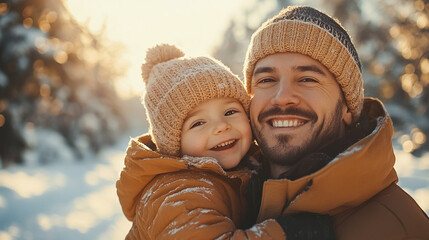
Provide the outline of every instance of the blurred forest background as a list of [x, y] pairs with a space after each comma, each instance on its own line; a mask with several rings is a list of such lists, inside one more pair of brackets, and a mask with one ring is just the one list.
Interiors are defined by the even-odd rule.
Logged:
[[[0, 161], [3, 168], [13, 164], [26, 163], [42, 164], [57, 161], [80, 159], [97, 152], [105, 145], [113, 144], [118, 136], [132, 126], [129, 116], [135, 116], [139, 96], [133, 100], [119, 98], [113, 84], [123, 72], [125, 68], [117, 61], [121, 46], [110, 42], [102, 33], [94, 34], [81, 24], [77, 23], [61, 1], [57, 0], [10, 0], [0, 2]], [[378, 97], [383, 101], [393, 120], [396, 132], [394, 142], [396, 148], [420, 156], [429, 150], [428, 136], [429, 126], [429, 0], [367, 0], [331, 1], [323, 0], [311, 5], [339, 18], [352, 37], [362, 62], [366, 96]], [[229, 26], [225, 31], [221, 42], [213, 50], [212, 55], [222, 61], [240, 76], [245, 53], [252, 34], [261, 23], [281, 9], [298, 1], [276, 0], [258, 0], [255, 5], [250, 6], [232, 18]], [[367, 4], [376, 5], [381, 12], [366, 12]], [[144, 116], [139, 116], [140, 120], [144, 122]]]

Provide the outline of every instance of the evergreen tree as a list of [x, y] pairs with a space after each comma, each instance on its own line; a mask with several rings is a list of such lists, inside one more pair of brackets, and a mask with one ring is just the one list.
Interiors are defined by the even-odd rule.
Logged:
[[0, 4], [0, 159], [4, 167], [14, 162], [32, 161], [39, 162], [61, 161], [65, 158], [81, 157], [89, 152], [97, 152], [102, 145], [113, 143], [117, 134], [126, 126], [119, 107], [119, 99], [114, 90], [112, 80], [118, 76], [120, 70], [114, 61], [116, 55], [115, 51], [103, 45], [103, 35], [92, 35], [86, 28], [76, 23], [61, 1], [51, 0], [12, 0]]

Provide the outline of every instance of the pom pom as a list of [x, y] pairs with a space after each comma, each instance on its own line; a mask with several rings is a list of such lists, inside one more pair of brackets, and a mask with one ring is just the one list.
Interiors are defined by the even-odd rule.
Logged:
[[153, 67], [157, 64], [178, 58], [183, 57], [185, 54], [179, 49], [176, 46], [167, 44], [161, 44], [153, 47], [147, 50], [146, 55], [145, 62], [142, 66], [142, 77], [144, 82], [147, 83], [150, 73]]

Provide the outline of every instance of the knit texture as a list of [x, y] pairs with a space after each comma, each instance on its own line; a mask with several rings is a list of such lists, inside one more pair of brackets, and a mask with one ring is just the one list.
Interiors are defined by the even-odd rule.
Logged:
[[352, 114], [354, 123], [358, 119], [363, 106], [364, 93], [360, 62], [355, 48], [349, 36], [338, 20], [310, 7], [300, 6], [292, 6], [282, 10], [279, 14], [268, 20], [253, 34], [247, 52], [243, 70], [248, 93], [252, 93], [251, 80], [256, 63], [261, 59], [271, 54], [291, 52], [306, 55], [318, 61], [326, 67], [335, 77], [344, 95], [347, 104]]
[[180, 144], [182, 126], [188, 113], [199, 104], [211, 99], [224, 97], [237, 99], [243, 106], [246, 111], [248, 111], [249, 103], [249, 99], [244, 86], [240, 79], [235, 75], [224, 65], [221, 62], [210, 57], [184, 57], [184, 53], [179, 49], [173, 45], [161, 44], [149, 49], [146, 54], [145, 62], [142, 66], [142, 78], [146, 85], [144, 94], [142, 98], [149, 124], [149, 131], [160, 153], [169, 155], [180, 156]]

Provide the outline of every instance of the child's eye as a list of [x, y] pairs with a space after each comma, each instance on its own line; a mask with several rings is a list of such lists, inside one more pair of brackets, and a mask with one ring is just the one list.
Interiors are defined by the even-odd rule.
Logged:
[[191, 129], [195, 127], [197, 127], [202, 125], [205, 123], [202, 121], [198, 121], [194, 123], [193, 123], [190, 128]]
[[239, 112], [237, 110], [231, 109], [232, 110], [228, 110], [225, 114], [225, 116], [227, 116], [234, 115], [232, 114]]

